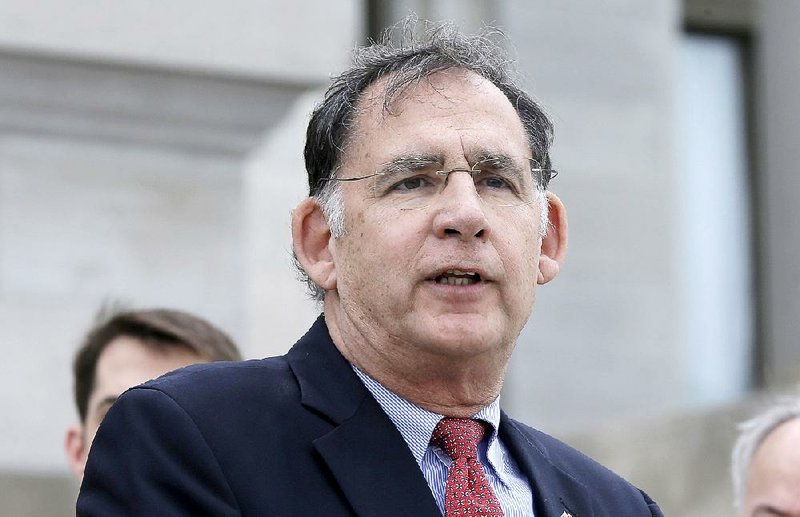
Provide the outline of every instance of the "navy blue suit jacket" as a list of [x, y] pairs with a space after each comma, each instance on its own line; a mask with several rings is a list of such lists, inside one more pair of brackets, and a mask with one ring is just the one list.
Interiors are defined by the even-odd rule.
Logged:
[[[321, 317], [286, 356], [238, 363], [216, 363], [187, 367], [125, 392], [109, 411], [92, 446], [77, 506], [78, 516], [229, 516], [252, 515], [275, 516], [440, 516], [439, 510], [421, 472], [403, 438], [333, 344]], [[576, 517], [661, 516], [660, 510], [644, 493], [582, 454], [551, 437], [502, 415], [499, 435], [532, 485], [536, 517], [560, 517], [565, 511]]]

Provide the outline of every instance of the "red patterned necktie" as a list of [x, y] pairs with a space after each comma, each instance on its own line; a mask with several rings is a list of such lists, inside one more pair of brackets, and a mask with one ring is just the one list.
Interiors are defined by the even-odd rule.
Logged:
[[477, 458], [477, 446], [484, 436], [485, 430], [484, 425], [476, 420], [456, 418], [442, 418], [432, 433], [431, 443], [442, 448], [453, 459], [448, 471], [445, 495], [445, 517], [503, 517], [504, 513], [498, 500], [491, 487], [483, 469]]

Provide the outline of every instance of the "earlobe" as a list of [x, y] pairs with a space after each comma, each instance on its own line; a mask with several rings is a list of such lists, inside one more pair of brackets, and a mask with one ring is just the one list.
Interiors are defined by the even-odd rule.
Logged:
[[87, 455], [86, 446], [84, 442], [84, 433], [82, 427], [77, 425], [72, 425], [67, 430], [65, 441], [65, 450], [70, 469], [77, 478], [82, 479], [84, 471]]
[[298, 261], [310, 279], [324, 290], [333, 290], [336, 286], [336, 270], [330, 248], [332, 241], [330, 229], [319, 203], [313, 198], [309, 197], [302, 201], [295, 209], [292, 214], [292, 231], [293, 249]]
[[549, 221], [546, 234], [542, 238], [537, 283], [541, 285], [551, 281], [559, 272], [566, 255], [568, 239], [568, 227], [566, 210], [563, 204], [555, 194], [547, 192], [548, 211]]

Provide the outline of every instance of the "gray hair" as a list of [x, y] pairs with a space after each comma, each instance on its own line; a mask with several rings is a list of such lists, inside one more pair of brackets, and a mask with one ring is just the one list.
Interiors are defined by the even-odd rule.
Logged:
[[768, 435], [781, 425], [796, 418], [800, 418], [800, 395], [780, 399], [750, 419], [738, 425], [738, 429], [740, 433], [733, 448], [731, 465], [735, 507], [739, 512], [743, 507], [746, 491], [748, 472], [755, 454]]
[[[355, 50], [351, 67], [333, 80], [322, 102], [313, 112], [307, 130], [304, 154], [309, 186], [309, 195], [317, 199], [329, 224], [333, 239], [344, 235], [344, 212], [339, 184], [329, 181], [340, 164], [341, 156], [351, 134], [359, 100], [366, 89], [379, 80], [386, 78], [383, 105], [384, 112], [391, 113], [391, 102], [397, 95], [435, 73], [454, 68], [468, 70], [490, 81], [508, 98], [521, 120], [533, 157], [542, 168], [551, 168], [549, 152], [553, 136], [552, 124], [540, 106], [512, 80], [509, 60], [499, 46], [490, 38], [501, 34], [496, 30], [488, 29], [475, 36], [464, 36], [453, 24], [426, 25], [422, 39], [414, 36], [415, 18], [409, 18], [387, 30], [379, 42]], [[318, 300], [324, 299], [324, 290], [315, 284], [299, 266], [300, 278], [306, 282], [311, 296]], [[545, 234], [547, 227], [547, 211], [543, 210], [539, 233]], [[545, 201], [544, 190], [540, 185], [538, 202]]]

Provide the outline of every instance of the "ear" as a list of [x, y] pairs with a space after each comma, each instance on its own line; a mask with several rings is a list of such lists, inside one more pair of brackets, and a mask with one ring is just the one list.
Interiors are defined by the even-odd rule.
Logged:
[[88, 451], [85, 443], [83, 427], [73, 423], [67, 430], [65, 441], [65, 451], [70, 469], [78, 479], [82, 479]]
[[306, 273], [314, 282], [325, 290], [333, 290], [336, 286], [336, 271], [330, 250], [331, 238], [330, 228], [319, 204], [315, 199], [309, 197], [302, 201], [295, 209], [292, 214], [292, 229], [293, 249], [298, 261]]
[[551, 281], [558, 273], [566, 255], [568, 238], [568, 227], [566, 210], [563, 204], [555, 194], [547, 191], [548, 213], [548, 225], [546, 234], [542, 238], [537, 283], [541, 285]]

